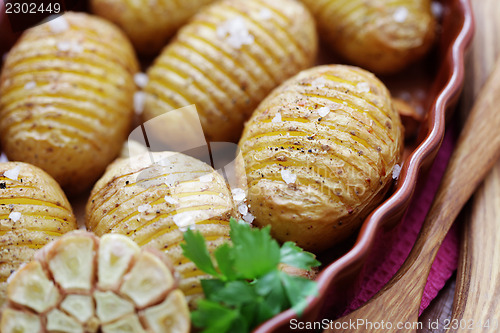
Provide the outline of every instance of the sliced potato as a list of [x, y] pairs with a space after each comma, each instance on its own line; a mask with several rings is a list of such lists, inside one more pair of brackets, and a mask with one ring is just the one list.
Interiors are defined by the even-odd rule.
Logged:
[[321, 32], [325, 39], [334, 50], [352, 64], [357, 65], [379, 74], [389, 74], [397, 72], [424, 56], [432, 46], [436, 35], [436, 21], [431, 11], [431, 0], [402, 0], [398, 1], [386, 0], [353, 0], [349, 1], [339, 0], [302, 0], [314, 14]]
[[39, 166], [55, 178], [69, 194], [77, 193], [92, 186], [107, 166], [119, 153], [123, 142], [127, 136], [133, 115], [132, 102], [135, 87], [133, 76], [138, 66], [132, 46], [120, 30], [105, 20], [83, 13], [68, 13], [58, 18], [26, 31], [7, 56], [0, 79], [0, 138], [4, 151], [10, 160], [23, 161]]
[[[191, 306], [202, 294], [200, 279], [209, 277], [183, 256], [180, 244], [183, 240], [183, 232], [190, 228], [194, 228], [202, 233], [208, 241], [208, 247], [211, 252], [219, 245], [229, 240], [229, 218], [237, 215], [230, 191], [224, 179], [208, 165], [194, 158], [179, 153], [165, 152], [139, 155], [126, 159], [120, 159], [108, 167], [107, 171], [94, 187], [87, 206], [86, 215], [87, 228], [97, 234], [116, 233], [127, 235], [141, 246], [150, 246], [165, 252], [181, 276], [180, 288], [185, 294]], [[131, 277], [129, 282], [125, 283], [120, 290], [135, 299], [134, 292], [135, 278]], [[152, 271], [149, 275], [152, 279], [156, 275]]]
[[[67, 232], [77, 228], [76, 220], [73, 214], [72, 209], [64, 193], [58, 184], [45, 172], [37, 167], [21, 162], [0, 163], [0, 251], [1, 255], [0, 266], [0, 305], [4, 303], [7, 280], [11, 274], [23, 264], [30, 261], [36, 250]], [[49, 302], [50, 297], [45, 301]]]
[[[309, 12], [300, 2], [292, 0], [224, 0], [205, 7], [185, 26], [179, 31], [176, 37], [162, 52], [148, 72], [149, 81], [144, 90], [145, 94], [144, 119], [149, 120], [169, 111], [194, 104], [197, 108], [205, 135], [209, 141], [238, 141], [244, 122], [262, 99], [275, 87], [288, 78], [313, 64], [317, 50], [317, 37], [314, 22]], [[177, 121], [166, 122], [163, 127], [164, 131], [186, 136], [185, 125], [190, 119], [180, 117]]]
[[90, 4], [92, 12], [113, 22], [123, 29], [132, 42], [137, 51], [142, 54], [153, 54], [158, 53], [170, 37], [192, 16], [203, 6], [215, 0], [191, 0], [187, 1], [165, 0], [156, 0], [153, 5], [150, 0], [140, 0], [132, 2], [121, 0], [91, 0]]
[[264, 100], [247, 123], [240, 143], [241, 157], [238, 161], [237, 176], [242, 187], [248, 187], [247, 201], [250, 213], [255, 217], [254, 224], [258, 226], [272, 225], [271, 233], [280, 241], [292, 240], [305, 249], [317, 252], [333, 246], [356, 230], [365, 217], [381, 200], [392, 181], [392, 172], [401, 157], [403, 138], [402, 125], [398, 114], [393, 107], [390, 95], [383, 83], [370, 73], [359, 68], [339, 65], [317, 67], [302, 72], [282, 85]]
[[[123, 235], [104, 235], [100, 241], [93, 233], [74, 231], [49, 244], [36, 254], [36, 259], [14, 273], [9, 281], [8, 290], [8, 301], [3, 309], [0, 330], [4, 333], [25, 333], [48, 332], [71, 333], [109, 332], [152, 333], [181, 333], [190, 331], [190, 316], [185, 298], [178, 289], [171, 265], [165, 255], [153, 249], [142, 250], [133, 242]], [[129, 297], [131, 292], [122, 292], [123, 287], [117, 290], [95, 287], [103, 285], [101, 277], [117, 276], [116, 286], [126, 286], [129, 280], [140, 282], [134, 284], [133, 297]], [[120, 254], [122, 250], [133, 255], [126, 260], [131, 271], [124, 271], [121, 265], [103, 265], [101, 260], [106, 264], [110, 263], [109, 258]], [[83, 280], [92, 282], [90, 288], [74, 289], [74, 273], [86, 271], [92, 273]], [[142, 276], [138, 276], [134, 271], [142, 271]], [[154, 284], [155, 288], [151, 288], [150, 282]]]

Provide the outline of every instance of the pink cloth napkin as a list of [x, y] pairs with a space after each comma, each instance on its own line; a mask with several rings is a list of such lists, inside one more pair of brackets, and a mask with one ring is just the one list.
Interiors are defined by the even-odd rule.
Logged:
[[[373, 254], [376, 257], [385, 256], [382, 260], [376, 260], [377, 264], [367, 266], [363, 273], [361, 286], [352, 302], [345, 310], [344, 315], [360, 307], [385, 285], [396, 272], [405, 260], [413, 246], [426, 215], [429, 210], [451, 155], [455, 141], [452, 127], [446, 134], [440, 150], [429, 173], [424, 186], [415, 195], [404, 218], [400, 227], [396, 230], [397, 234], [395, 238], [391, 236], [392, 242], [390, 250], [383, 249], [384, 240], [378, 243]], [[420, 315], [437, 295], [456, 269], [458, 264], [459, 242], [458, 228], [455, 223], [443, 242], [431, 269], [424, 292], [420, 308]]]

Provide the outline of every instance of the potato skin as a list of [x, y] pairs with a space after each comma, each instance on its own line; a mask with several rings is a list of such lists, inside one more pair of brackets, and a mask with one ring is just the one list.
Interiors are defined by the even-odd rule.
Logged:
[[349, 1], [337, 0], [302, 0], [315, 16], [320, 30], [325, 39], [334, 50], [352, 64], [359, 66], [378, 74], [389, 74], [396, 73], [424, 56], [433, 44], [436, 33], [436, 21], [431, 11], [431, 0], [403, 0], [395, 2], [388, 0], [353, 0]]
[[[0, 268], [0, 306], [5, 300], [6, 282], [12, 271], [16, 270], [22, 264], [31, 261], [35, 251], [67, 232], [77, 229], [76, 219], [73, 214], [72, 209], [64, 193], [55, 180], [42, 170], [29, 164], [18, 162], [0, 163], [0, 249], [1, 253]], [[16, 169], [16, 166], [20, 168], [18, 180], [13, 180], [3, 175], [7, 171]], [[17, 222], [8, 217], [12, 212], [21, 213], [21, 218]]]
[[[178, 32], [177, 36], [163, 51], [148, 72], [149, 81], [144, 90], [146, 94], [143, 117], [147, 121], [166, 112], [186, 106], [195, 104], [197, 108], [207, 141], [227, 141], [238, 142], [244, 122], [262, 99], [275, 87], [288, 78], [313, 64], [317, 51], [317, 37], [313, 18], [302, 3], [291, 0], [264, 1], [260, 0], [223, 0], [206, 7]], [[171, 126], [170, 130], [175, 132], [175, 126]]]
[[63, 17], [70, 27], [62, 32], [54, 32], [49, 23], [37, 26], [26, 31], [10, 52], [5, 62], [0, 80], [0, 137], [4, 151], [10, 160], [22, 161], [39, 166], [54, 177], [68, 194], [75, 194], [90, 187], [119, 153], [123, 142], [127, 136], [133, 115], [132, 102], [135, 87], [133, 76], [138, 66], [132, 47], [121, 31], [113, 25], [99, 18], [83, 13], [66, 13]]
[[95, 14], [107, 19], [116, 24], [125, 32], [132, 42], [135, 48], [139, 53], [148, 55], [157, 54], [167, 42], [168, 38], [172, 37], [181, 26], [203, 6], [215, 1], [213, 0], [192, 0], [186, 1], [164, 0], [155, 0], [153, 6], [151, 0], [141, 0], [132, 2], [120, 0], [90, 0], [91, 11]]
[[[176, 269], [181, 275], [180, 288], [186, 296], [191, 308], [202, 293], [200, 279], [209, 277], [202, 272], [191, 262], [183, 256], [180, 244], [183, 239], [183, 234], [177, 223], [183, 213], [191, 216], [196, 223], [196, 229], [204, 235], [208, 242], [209, 251], [213, 251], [217, 246], [229, 241], [229, 221], [231, 216], [237, 216], [231, 193], [224, 179], [208, 165], [196, 159], [179, 153], [165, 152], [152, 154], [155, 161], [165, 161], [153, 165], [149, 154], [138, 155], [127, 159], [120, 159], [108, 167], [107, 171], [94, 187], [86, 209], [86, 227], [100, 236], [109, 232], [125, 234], [142, 246], [151, 246], [165, 252], [172, 261]], [[140, 212], [146, 203], [151, 205], [146, 211]], [[204, 175], [213, 180], [198, 178]], [[172, 201], [167, 203], [166, 196]]]
[[399, 116], [392, 106], [389, 92], [377, 78], [368, 72], [359, 68], [341, 65], [332, 65], [313, 68], [302, 72], [282, 85], [263, 101], [246, 124], [239, 146], [241, 153], [237, 168], [237, 175], [240, 186], [247, 186], [250, 211], [256, 218], [254, 224], [258, 226], [272, 225], [271, 233], [280, 241], [295, 241], [300, 246], [310, 251], [319, 252], [333, 246], [353, 232], [368, 214], [380, 201], [392, 180], [392, 170], [401, 157], [403, 139], [402, 128]]

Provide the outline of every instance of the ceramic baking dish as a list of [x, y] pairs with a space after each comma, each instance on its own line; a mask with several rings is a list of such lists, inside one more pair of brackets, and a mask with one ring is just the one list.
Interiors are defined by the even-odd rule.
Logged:
[[[446, 120], [451, 114], [460, 95], [464, 80], [464, 59], [466, 50], [473, 36], [473, 16], [470, 0], [441, 0], [434, 5], [441, 10], [439, 38], [434, 50], [424, 62], [395, 77], [381, 79], [389, 86], [393, 95], [409, 96], [425, 113], [426, 117], [419, 134], [415, 148], [410, 150], [404, 160], [403, 167], [396, 186], [386, 200], [372, 212], [364, 222], [358, 234], [343, 252], [331, 254], [330, 263], [323, 261], [324, 265], [317, 279], [319, 286], [319, 296], [310, 300], [309, 306], [299, 320], [306, 322], [317, 321], [323, 318], [334, 319], [352, 298], [361, 272], [369, 257], [370, 252], [375, 245], [376, 239], [396, 225], [402, 218], [419, 184], [421, 184], [441, 145], [446, 126]], [[297, 317], [291, 310], [282, 313], [263, 324], [254, 331], [259, 333], [282, 332], [290, 331], [290, 320]]]
[[[421, 128], [417, 144], [409, 150], [403, 164], [403, 168], [397, 183], [387, 198], [364, 222], [357, 236], [321, 258], [324, 265], [317, 279], [319, 286], [319, 297], [311, 299], [309, 305], [300, 320], [313, 321], [321, 318], [334, 316], [352, 299], [359, 277], [377, 238], [380, 234], [397, 225], [408, 207], [411, 199], [425, 175], [425, 170], [430, 166], [440, 147], [445, 131], [446, 118], [450, 115], [460, 94], [464, 78], [464, 55], [473, 33], [473, 18], [470, 0], [440, 0], [438, 8], [442, 8], [442, 15], [438, 42], [434, 50], [424, 62], [395, 77], [382, 79], [396, 96], [409, 96], [426, 114], [425, 124]], [[290, 331], [290, 320], [295, 317], [293, 311], [286, 311], [268, 321], [254, 331], [261, 333]], [[337, 61], [327, 55], [321, 56], [321, 63], [332, 63]], [[0, 39], [0, 50], [5, 51], [7, 41]]]

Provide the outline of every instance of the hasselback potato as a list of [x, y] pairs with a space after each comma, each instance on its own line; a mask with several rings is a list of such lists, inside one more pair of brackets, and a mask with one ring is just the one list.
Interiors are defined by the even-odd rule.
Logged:
[[86, 213], [86, 224], [88, 229], [99, 235], [112, 232], [127, 235], [141, 246], [151, 246], [165, 252], [181, 276], [180, 287], [187, 297], [189, 304], [193, 305], [196, 298], [202, 295], [200, 279], [209, 277], [183, 256], [180, 244], [183, 240], [183, 232], [190, 228], [194, 228], [202, 233], [208, 242], [209, 251], [213, 251], [217, 246], [229, 240], [229, 221], [236, 213], [231, 193], [224, 179], [208, 165], [194, 158], [179, 153], [165, 152], [140, 155], [118, 160], [110, 166], [102, 178], [95, 185], [88, 203]]
[[403, 138], [399, 116], [392, 106], [390, 94], [381, 81], [370, 73], [359, 68], [341, 65], [332, 65], [313, 68], [302, 72], [279, 87], [261, 103], [247, 123], [239, 145], [241, 157], [238, 161], [237, 175], [241, 186], [247, 188], [247, 197], [250, 213], [255, 216], [256, 226], [272, 225], [272, 234], [281, 241], [291, 240], [306, 249], [318, 252], [332, 246], [352, 233], [372, 209], [379, 203], [392, 180], [392, 172], [401, 157]]
[[42, 170], [29, 164], [17, 162], [0, 163], [0, 249], [1, 253], [0, 268], [0, 304], [4, 303], [7, 280], [11, 274], [23, 264], [31, 260], [33, 255], [36, 250], [67, 232], [78, 228], [70, 205], [59, 185], [46, 173]]
[[215, 1], [213, 0], [191, 0], [187, 1], [169, 0], [156, 0], [153, 7], [150, 0], [141, 0], [132, 2], [119, 0], [91, 0], [90, 5], [92, 12], [113, 22], [123, 29], [132, 42], [137, 51], [142, 54], [154, 54], [160, 51], [170, 37], [174, 35], [177, 30], [181, 26], [203, 6]]
[[351, 63], [362, 67], [378, 74], [388, 74], [395, 73], [421, 58], [427, 53], [433, 44], [436, 34], [436, 20], [431, 11], [431, 0], [403, 0], [399, 1], [385, 0], [353, 0], [349, 1], [339, 0], [302, 0], [316, 17], [321, 34], [335, 52]]
[[[304, 5], [294, 0], [277, 0], [273, 1], [253, 0], [222, 0], [206, 7], [193, 17], [191, 21], [179, 31], [175, 38], [162, 52], [148, 71], [149, 81], [144, 90], [145, 94], [144, 119], [149, 120], [166, 112], [192, 104], [196, 105], [207, 141], [238, 141], [244, 122], [260, 101], [276, 86], [286, 79], [313, 64], [317, 50], [317, 39], [314, 21]], [[164, 126], [166, 132], [186, 135], [175, 122], [167, 122]]]
[[107, 165], [117, 156], [128, 133], [133, 114], [132, 101], [135, 88], [133, 77], [138, 68], [132, 46], [120, 30], [105, 20], [83, 13], [68, 13], [58, 18], [26, 31], [7, 56], [0, 79], [0, 137], [4, 151], [10, 160], [23, 161], [40, 167], [53, 176], [68, 193], [77, 193], [91, 186], [102, 173]]

